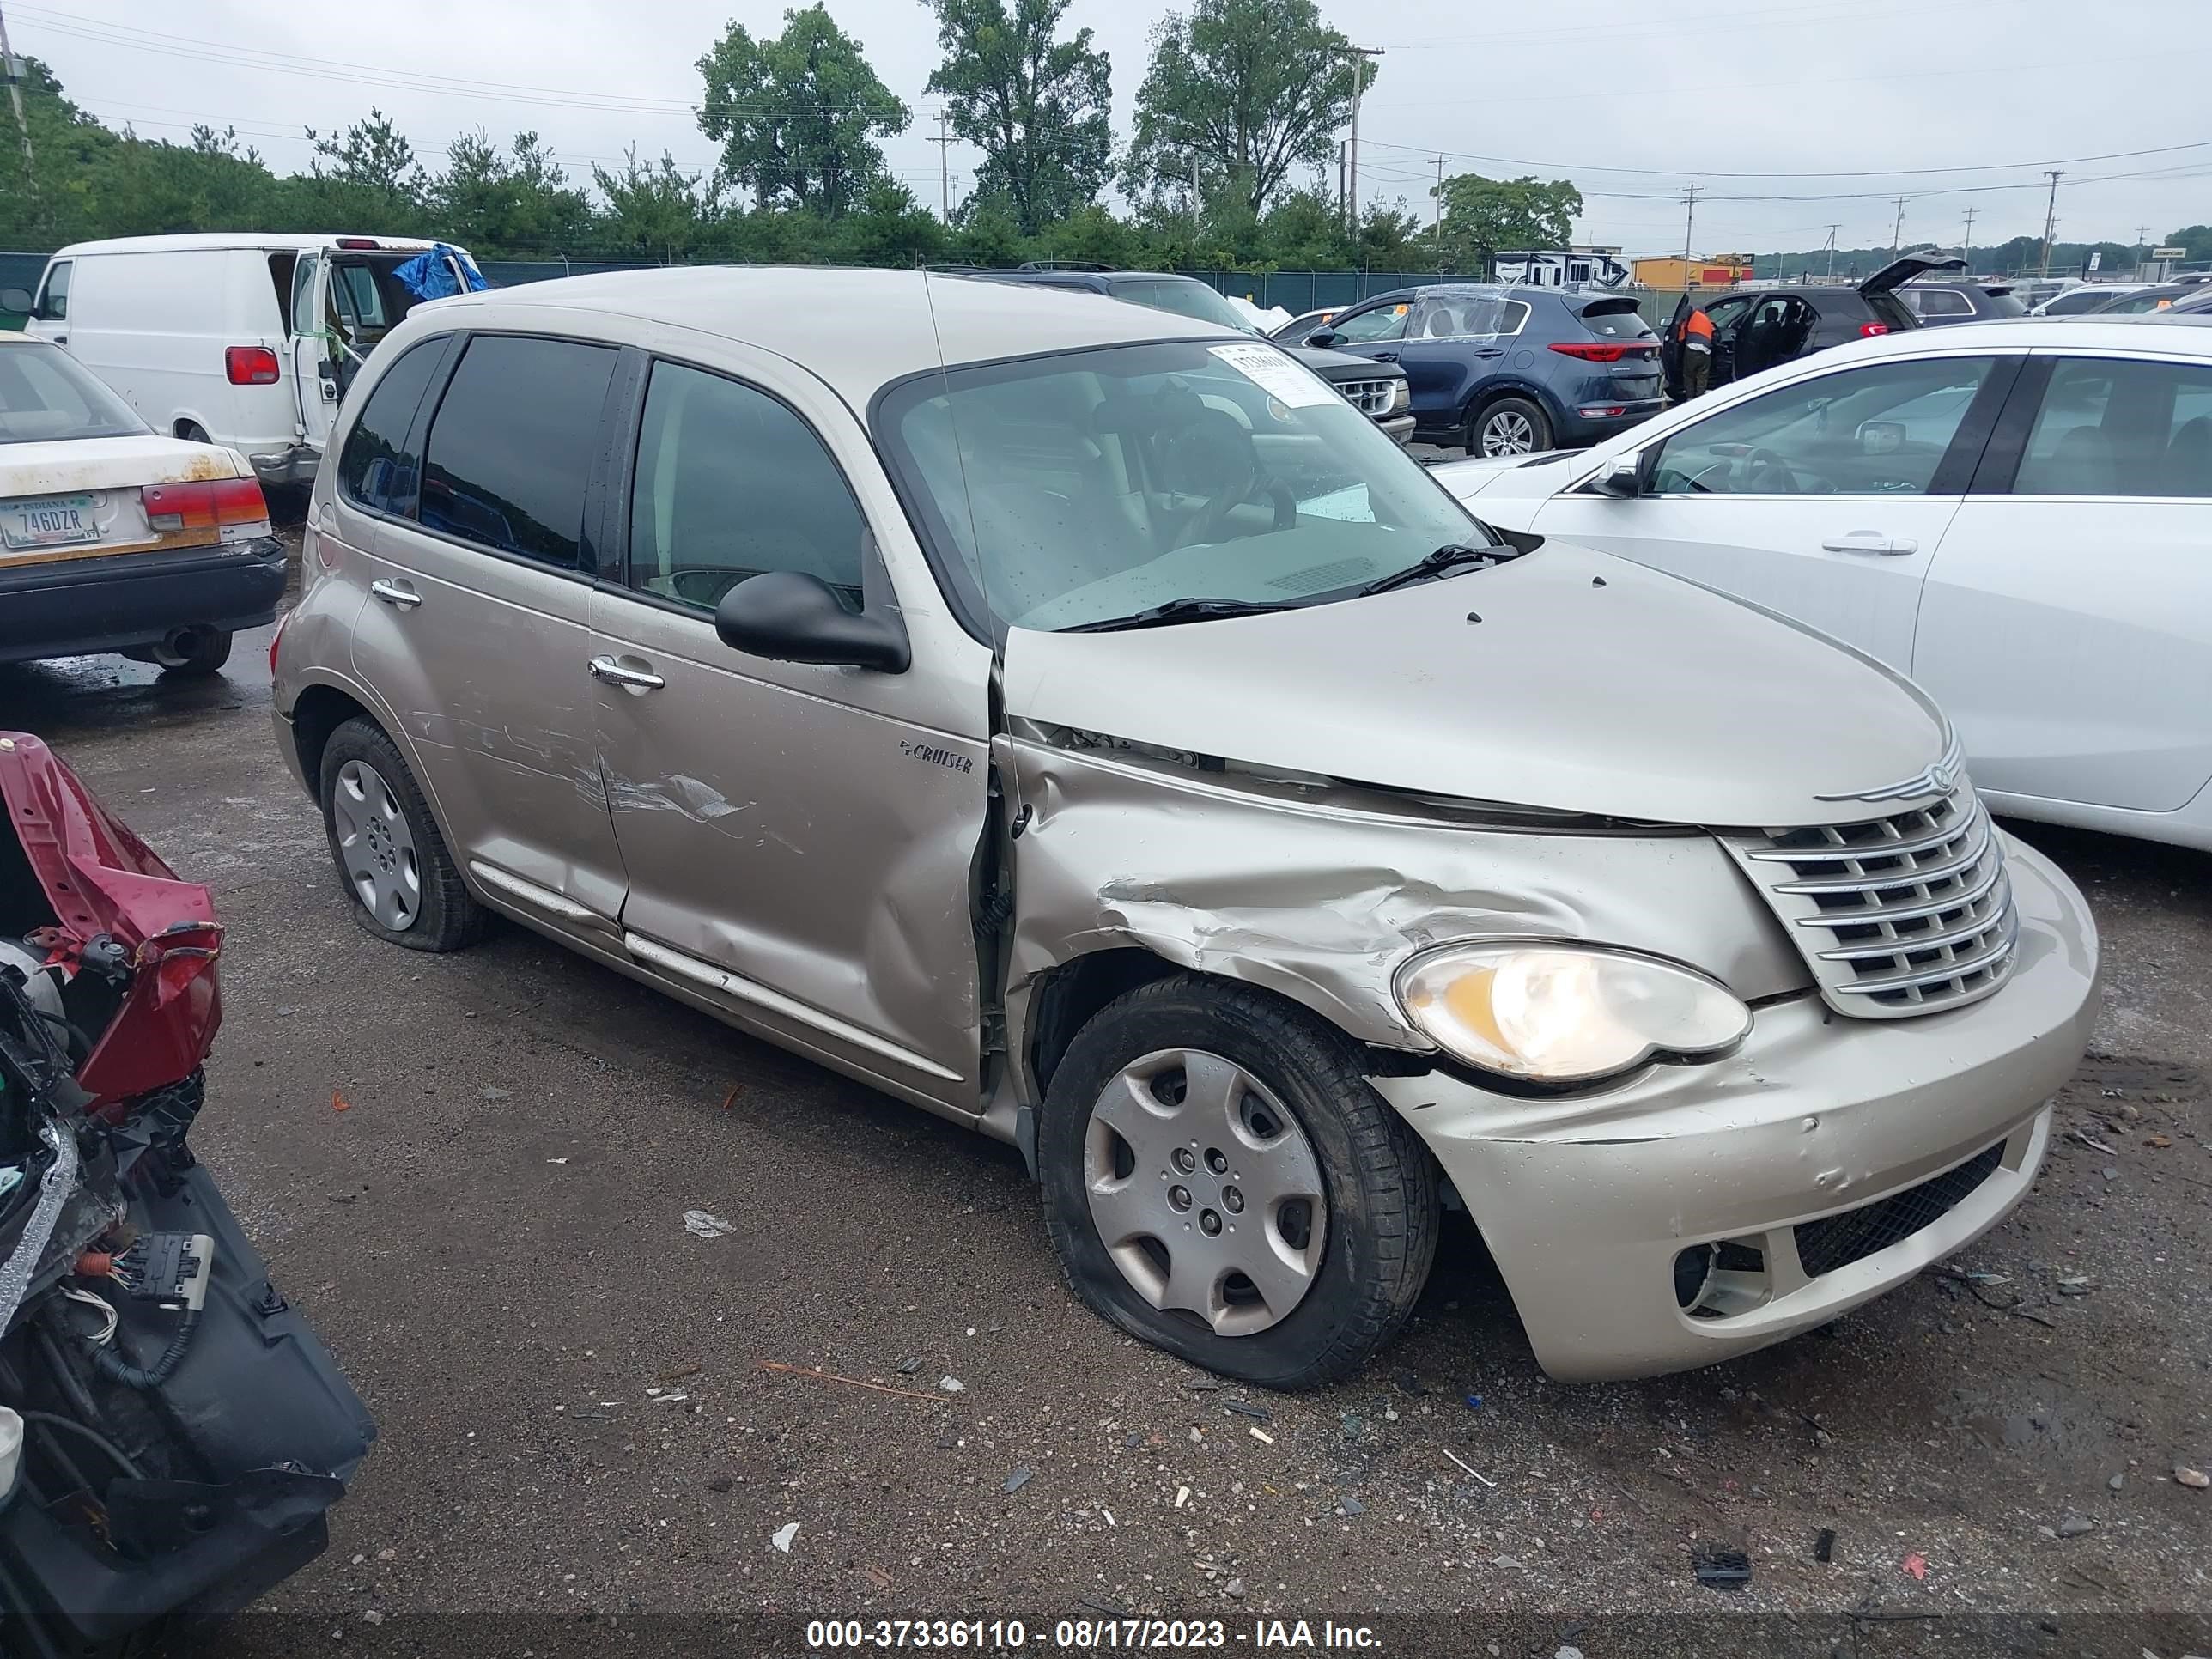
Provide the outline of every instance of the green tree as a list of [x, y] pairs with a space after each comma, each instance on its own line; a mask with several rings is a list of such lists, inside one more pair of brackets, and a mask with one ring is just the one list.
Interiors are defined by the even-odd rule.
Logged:
[[618, 173], [595, 165], [593, 180], [608, 204], [599, 233], [608, 242], [636, 257], [673, 262], [692, 252], [708, 239], [719, 213], [720, 183], [684, 172], [665, 150], [656, 167], [641, 163], [635, 144], [627, 149], [624, 166]]
[[9, 246], [37, 251], [60, 242], [108, 234], [109, 217], [122, 197], [117, 161], [125, 140], [64, 97], [60, 82], [40, 60], [25, 58], [19, 88], [36, 158], [35, 173], [27, 169], [11, 116], [0, 111], [0, 235]]
[[1110, 65], [1107, 53], [1094, 49], [1090, 28], [1060, 40], [1058, 29], [1072, 0], [1015, 0], [1011, 13], [1005, 0], [927, 0], [938, 19], [944, 58], [925, 90], [945, 97], [951, 131], [986, 152], [975, 184], [977, 195], [1005, 197], [1023, 234], [1030, 235], [1095, 198], [1111, 171]]
[[503, 154], [481, 130], [457, 137], [448, 148], [448, 167], [430, 183], [428, 203], [438, 232], [482, 255], [494, 252], [538, 252], [563, 251], [586, 241], [592, 233], [593, 210], [586, 192], [569, 185], [566, 171], [553, 161], [534, 131], [517, 133], [509, 153]]
[[1467, 173], [1447, 179], [1443, 187], [1443, 260], [1449, 268], [1468, 272], [1486, 270], [1490, 256], [1504, 248], [1565, 248], [1583, 201], [1571, 180], [1542, 181], [1530, 176], [1503, 181]]
[[783, 33], [757, 40], [741, 25], [732, 22], [720, 42], [696, 62], [707, 86], [698, 126], [723, 146], [721, 175], [752, 193], [758, 208], [787, 202], [835, 219], [884, 175], [884, 157], [873, 137], [896, 135], [910, 124], [908, 106], [893, 96], [866, 60], [860, 41], [841, 30], [820, 3], [786, 12]]
[[1315, 0], [1196, 0], [1188, 15], [1171, 14], [1154, 27], [1149, 70], [1137, 95], [1137, 125], [1123, 178], [1132, 196], [1180, 188], [1196, 157], [1206, 190], [1236, 193], [1255, 215], [1263, 211], [1295, 167], [1321, 165], [1333, 151], [1334, 134], [1349, 119], [1356, 71], [1370, 85], [1376, 73], [1372, 60], [1350, 58], [1346, 37], [1322, 24]]
[[2212, 225], [2197, 224], [2179, 228], [2168, 234], [2158, 246], [2183, 247], [2186, 252], [2186, 259], [2192, 264], [2212, 259]]
[[320, 134], [313, 128], [305, 129], [312, 150], [308, 175], [288, 181], [295, 218], [314, 222], [313, 228], [378, 234], [417, 234], [422, 229], [428, 179], [408, 139], [381, 111], [373, 106], [368, 116], [338, 133]]
[[870, 185], [836, 228], [837, 234], [833, 250], [840, 262], [871, 265], [912, 265], [943, 258], [951, 234], [935, 214], [925, 209], [904, 184], [886, 178]]

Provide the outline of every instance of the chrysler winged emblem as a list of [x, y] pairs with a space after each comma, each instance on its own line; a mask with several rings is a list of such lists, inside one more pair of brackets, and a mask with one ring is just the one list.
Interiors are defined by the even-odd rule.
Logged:
[[1948, 796], [1958, 787], [1963, 769], [1962, 748], [1959, 739], [1953, 734], [1942, 755], [1920, 772], [1893, 783], [1869, 791], [1815, 796], [1819, 799], [1828, 802], [1854, 801], [1877, 804], [1933, 796]]

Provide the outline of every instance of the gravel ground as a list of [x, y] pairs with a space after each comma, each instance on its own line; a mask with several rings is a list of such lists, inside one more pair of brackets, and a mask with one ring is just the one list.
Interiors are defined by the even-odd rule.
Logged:
[[[1114, 1333], [1070, 1299], [1015, 1154], [726, 1030], [513, 927], [451, 958], [388, 950], [347, 919], [313, 809], [282, 771], [270, 733], [264, 635], [241, 639], [228, 678], [179, 687], [111, 659], [0, 670], [3, 723], [41, 732], [181, 872], [212, 885], [231, 933], [210, 1105], [195, 1139], [287, 1293], [326, 1337], [380, 1423], [383, 1440], [335, 1516], [331, 1550], [206, 1650], [278, 1655], [331, 1642], [392, 1652], [801, 1651], [808, 1618], [1025, 1617], [1035, 1648], [1060, 1620], [1139, 1613], [1224, 1620], [1224, 1645], [1266, 1646], [1269, 1620], [1373, 1621], [1383, 1651], [1783, 1654], [2212, 1652], [2212, 1496], [2172, 1476], [2212, 1462], [2212, 1338], [2205, 1280], [2212, 1172], [2212, 884], [2201, 855], [2024, 826], [2085, 888], [2103, 928], [2109, 975], [2094, 1055], [2060, 1098], [2059, 1137], [2033, 1200], [1953, 1267], [2002, 1281], [1930, 1274], [1817, 1334], [1722, 1368], [1642, 1383], [1566, 1388], [1542, 1377], [1472, 1231], [1453, 1228], [1412, 1329], [1366, 1376], [1298, 1398], [1221, 1387]], [[1742, 1550], [1752, 1583], [1727, 1595], [1696, 1582], [1698, 1550]], [[690, 1236], [689, 1209], [728, 1218], [727, 1237]], [[765, 1366], [770, 1361], [879, 1385], [874, 1389]]]

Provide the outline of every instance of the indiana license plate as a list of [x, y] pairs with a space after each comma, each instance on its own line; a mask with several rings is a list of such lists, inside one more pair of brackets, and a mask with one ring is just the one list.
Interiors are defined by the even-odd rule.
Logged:
[[94, 499], [89, 494], [23, 499], [0, 502], [0, 538], [12, 549], [38, 548], [96, 541], [100, 532], [94, 517]]

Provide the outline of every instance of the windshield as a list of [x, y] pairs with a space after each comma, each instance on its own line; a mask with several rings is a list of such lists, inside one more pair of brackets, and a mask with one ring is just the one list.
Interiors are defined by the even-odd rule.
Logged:
[[28, 343], [0, 346], [0, 443], [55, 441], [143, 434], [149, 428], [115, 393], [56, 346]]
[[1212, 288], [1194, 279], [1162, 278], [1117, 283], [1110, 289], [1113, 298], [1250, 334], [1255, 331], [1251, 323]]
[[887, 392], [877, 415], [878, 434], [945, 567], [959, 568], [981, 592], [998, 625], [1056, 631], [1115, 618], [1187, 597], [1283, 606], [1348, 597], [1361, 586], [1452, 544], [1486, 544], [1491, 539], [1415, 461], [1316, 375], [1267, 343], [1150, 342], [920, 375]]

